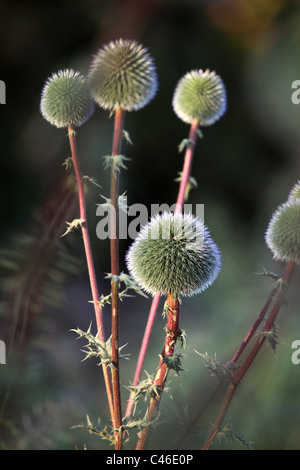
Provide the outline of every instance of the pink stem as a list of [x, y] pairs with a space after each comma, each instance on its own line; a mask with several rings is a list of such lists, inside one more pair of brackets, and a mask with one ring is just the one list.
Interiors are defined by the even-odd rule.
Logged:
[[[181, 181], [176, 204], [175, 213], [179, 213], [182, 211], [185, 199], [186, 188], [189, 181], [195, 146], [197, 130], [199, 125], [199, 122], [196, 118], [191, 124], [189, 135], [190, 144], [186, 149]], [[152, 330], [160, 299], [160, 292], [154, 296], [150, 310], [139, 355], [136, 369], [133, 382], [133, 386], [135, 386], [139, 383], [145, 358]], [[125, 416], [130, 416], [133, 408], [133, 402], [132, 398], [133, 394], [130, 395], [126, 409]]]

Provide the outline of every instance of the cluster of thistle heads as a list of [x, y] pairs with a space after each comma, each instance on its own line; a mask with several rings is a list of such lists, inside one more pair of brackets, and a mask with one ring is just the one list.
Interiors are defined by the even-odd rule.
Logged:
[[[48, 78], [43, 88], [40, 107], [43, 117], [53, 125], [59, 128], [80, 126], [92, 116], [96, 104], [103, 109], [113, 112], [119, 109], [126, 111], [136, 111], [147, 105], [154, 97], [158, 88], [156, 68], [153, 59], [147, 50], [135, 41], [121, 39], [109, 43], [99, 50], [93, 59], [88, 73], [86, 77], [79, 73], [69, 69], [59, 71]], [[208, 230], [201, 221], [188, 214], [165, 213], [151, 219], [141, 232], [130, 248], [127, 255], [127, 264], [131, 275], [144, 290], [154, 295], [159, 292], [163, 294], [171, 294], [175, 297], [190, 296], [206, 289], [217, 277], [221, 264], [220, 252], [210, 236]], [[187, 124], [196, 121], [199, 126], [209, 126], [218, 120], [226, 111], [226, 89], [220, 77], [213, 71], [196, 69], [183, 76], [176, 86], [172, 100], [173, 109], [177, 116]]]
[[[119, 108], [128, 111], [136, 111], [147, 105], [154, 97], [158, 88], [158, 82], [156, 68], [153, 59], [147, 50], [135, 41], [121, 39], [109, 43], [99, 50], [93, 59], [87, 77], [71, 69], [61, 70], [48, 78], [43, 89], [40, 108], [44, 118], [57, 127], [80, 126], [90, 118], [94, 109], [94, 101], [103, 109], [113, 111]], [[174, 93], [173, 106], [175, 113], [185, 122], [190, 123], [196, 118], [202, 126], [211, 125], [223, 115], [226, 109], [226, 90], [220, 77], [209, 70], [193, 70], [185, 75], [178, 83]]]
[[[93, 59], [88, 73], [86, 77], [71, 69], [61, 70], [54, 74], [46, 81], [42, 93], [40, 109], [45, 119], [58, 128], [82, 126], [92, 115], [96, 104], [105, 110], [114, 111], [121, 109], [125, 111], [136, 111], [147, 105], [154, 97], [158, 88], [156, 68], [153, 59], [147, 50], [135, 41], [121, 39], [109, 43], [99, 50]], [[127, 253], [128, 270], [137, 283], [147, 292], [154, 295], [159, 292], [163, 294], [171, 294], [175, 297], [190, 296], [205, 290], [216, 278], [220, 270], [221, 264], [220, 252], [203, 223], [189, 214], [164, 213], [153, 218], [141, 231]], [[200, 126], [208, 126], [219, 120], [226, 110], [226, 90], [222, 80], [214, 71], [196, 69], [187, 73], [180, 79], [175, 88], [172, 102], [173, 110], [182, 121], [189, 124], [195, 122]], [[287, 201], [276, 210], [269, 224], [266, 234], [266, 242], [276, 260], [300, 264], [300, 181], [292, 190]]]

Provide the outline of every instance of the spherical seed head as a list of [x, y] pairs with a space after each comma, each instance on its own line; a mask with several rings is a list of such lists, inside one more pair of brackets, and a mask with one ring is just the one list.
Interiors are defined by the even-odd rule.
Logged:
[[201, 70], [194, 70], [184, 75], [178, 83], [173, 96], [173, 108], [178, 117], [185, 122], [191, 124], [194, 119], [199, 120], [200, 126], [207, 126], [212, 124], [220, 118], [226, 110], [226, 90], [221, 78], [212, 71], [207, 70], [205, 71]]
[[80, 126], [92, 115], [94, 108], [94, 104], [88, 87], [85, 78], [79, 73], [72, 70], [66, 69], [52, 75], [45, 83], [42, 93], [40, 108], [43, 117], [49, 122], [59, 128], [68, 127], [69, 125]]
[[220, 252], [210, 236], [208, 230], [201, 221], [189, 214], [174, 214], [165, 212], [152, 218], [148, 224], [144, 226], [140, 233], [129, 249], [126, 259], [129, 272], [137, 284], [148, 293], [154, 295], [159, 292], [165, 295], [171, 293], [175, 298], [183, 296], [191, 296], [203, 291], [214, 282], [220, 270], [221, 264]]
[[275, 212], [272, 217], [267, 230], [265, 238], [268, 246], [273, 253], [274, 259], [287, 262], [292, 261], [298, 264], [300, 263], [300, 198], [293, 199], [295, 200], [290, 199], [279, 207]]
[[91, 92], [96, 102], [101, 107], [107, 110], [113, 110], [121, 108], [127, 111], [137, 110], [143, 107], [149, 103], [155, 95], [157, 90], [157, 80], [156, 69], [152, 58], [149, 54], [146, 49], [133, 40], [121, 40], [113, 41], [103, 47], [96, 55], [91, 66], [88, 79]]
[[298, 181], [293, 187], [289, 195], [288, 200], [294, 200], [298, 198], [300, 198], [300, 181]]

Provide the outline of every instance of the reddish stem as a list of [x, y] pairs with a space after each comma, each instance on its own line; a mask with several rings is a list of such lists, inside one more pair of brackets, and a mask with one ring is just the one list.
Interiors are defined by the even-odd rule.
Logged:
[[[166, 303], [168, 308], [168, 321], [166, 327], [166, 333], [164, 345], [161, 355], [161, 358], [153, 384], [157, 386], [157, 390], [158, 394], [151, 397], [147, 413], [147, 421], [150, 422], [154, 419], [159, 407], [161, 398], [165, 385], [168, 373], [168, 364], [165, 358], [172, 357], [174, 353], [177, 340], [181, 332], [179, 328], [179, 323], [180, 303], [178, 299], [173, 297], [171, 294], [168, 294]], [[150, 425], [140, 433], [140, 437], [135, 450], [143, 450], [150, 431]]]
[[[99, 301], [99, 296], [94, 265], [88, 229], [87, 222], [86, 207], [84, 190], [82, 174], [78, 157], [75, 133], [73, 126], [68, 126], [68, 133], [72, 157], [73, 164], [77, 182], [80, 214], [80, 218], [82, 221], [81, 226], [86, 258], [94, 308], [98, 333], [101, 341], [105, 341], [105, 337], [103, 325], [102, 310]], [[110, 379], [107, 367], [104, 363], [102, 367], [106, 388], [110, 411], [112, 419], [114, 418], [113, 405], [113, 399]]]

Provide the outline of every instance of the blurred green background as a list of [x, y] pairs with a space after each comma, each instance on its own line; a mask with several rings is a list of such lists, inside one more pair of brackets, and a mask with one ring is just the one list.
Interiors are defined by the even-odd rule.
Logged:
[[[174, 88], [183, 74], [195, 68], [215, 70], [223, 79], [228, 92], [228, 109], [223, 118], [213, 126], [203, 129], [204, 139], [198, 140], [192, 172], [199, 186], [191, 193], [190, 204], [205, 204], [205, 221], [222, 253], [223, 269], [215, 284], [201, 295], [183, 301], [181, 325], [188, 337], [180, 383], [170, 375], [169, 391], [164, 395], [161, 407], [161, 425], [153, 434], [149, 449], [200, 449], [216, 416], [222, 395], [216, 397], [188, 436], [182, 438], [185, 424], [195, 416], [208, 400], [217, 383], [194, 350], [214, 356], [223, 364], [231, 358], [263, 305], [271, 287], [271, 279], [254, 274], [264, 269], [280, 273], [282, 266], [274, 261], [263, 239], [272, 211], [286, 199], [291, 188], [300, 178], [300, 107], [291, 103], [292, 81], [300, 79], [300, 5], [298, 1], [272, 0], [122, 0], [16, 1], [0, 0], [0, 79], [6, 83], [6, 104], [0, 107], [0, 144], [1, 293], [0, 338], [7, 344], [7, 364], [0, 367], [0, 445], [2, 449], [89, 449], [109, 449], [105, 441], [72, 426], [85, 422], [86, 413], [96, 425], [99, 416], [103, 425], [109, 422], [101, 369], [91, 360], [82, 362], [84, 341], [77, 340], [72, 328], [86, 329], [94, 319], [80, 233], [76, 232], [61, 240], [66, 223], [79, 215], [68, 175], [62, 164], [70, 154], [65, 130], [58, 130], [47, 123], [39, 112], [40, 93], [47, 77], [62, 68], [72, 68], [86, 74], [93, 54], [106, 42], [120, 37], [135, 39], [148, 48], [156, 63], [159, 80], [159, 90], [154, 100], [144, 109], [126, 116], [125, 125], [134, 145], [124, 145], [123, 153], [129, 158], [128, 170], [121, 173], [121, 192], [127, 191], [128, 204], [141, 203], [148, 205], [175, 202], [178, 186], [174, 181], [182, 167], [183, 155], [178, 153], [178, 143], [188, 135], [189, 128], [175, 116], [171, 104]], [[300, 337], [299, 300], [299, 274], [297, 270], [278, 321], [281, 342], [275, 354], [266, 343], [237, 393], [227, 415], [234, 432], [253, 442], [254, 449], [300, 449], [300, 367], [291, 362], [291, 343]], [[110, 153], [113, 121], [107, 113], [97, 108], [93, 117], [78, 131], [78, 146], [84, 174], [94, 177], [102, 188], [88, 186], [89, 223], [101, 293], [108, 294], [110, 285], [103, 278], [110, 269], [108, 242], [96, 238], [96, 207], [109, 193], [109, 173], [103, 169], [103, 156]], [[137, 357], [151, 301], [136, 296], [121, 304], [121, 344], [128, 343], [124, 351], [132, 355], [121, 364], [122, 385], [128, 385], [133, 378]], [[158, 312], [145, 366], [148, 373], [154, 373], [163, 343], [165, 322]], [[233, 439], [230, 443], [215, 441], [214, 449], [242, 449], [241, 443]], [[121, 242], [121, 269], [126, 270], [124, 259], [130, 240]], [[110, 330], [110, 312], [108, 306], [104, 312], [106, 330]], [[129, 395], [124, 386], [122, 393], [124, 410]], [[134, 448], [136, 437], [134, 432], [126, 448]]]

